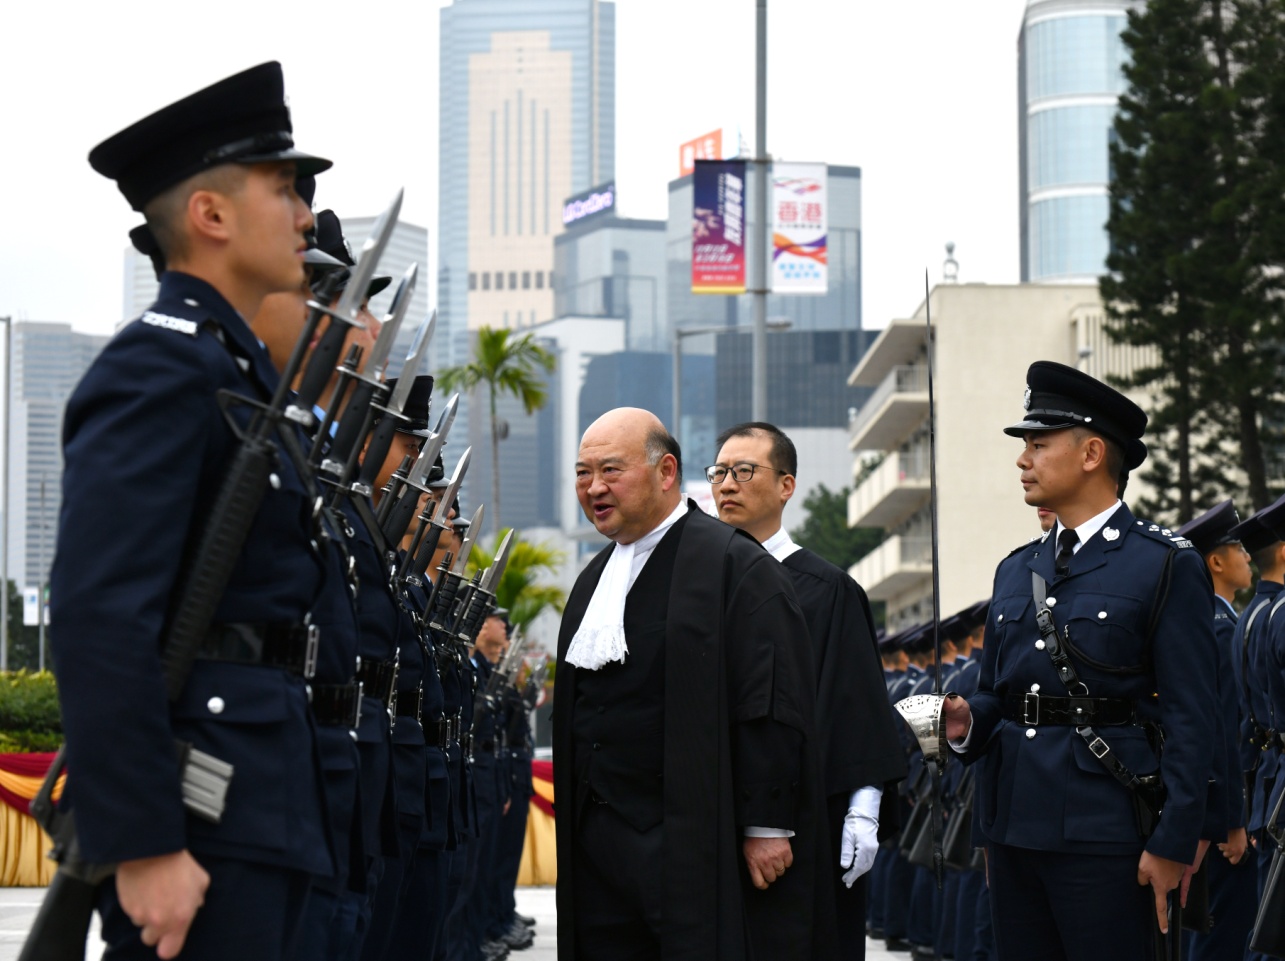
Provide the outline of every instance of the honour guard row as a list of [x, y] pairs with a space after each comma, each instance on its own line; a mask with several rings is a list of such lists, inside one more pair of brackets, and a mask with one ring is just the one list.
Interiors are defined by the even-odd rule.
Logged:
[[[1015, 473], [1045, 532], [1000, 561], [990, 600], [877, 644], [868, 598], [846, 573], [793, 543], [780, 522], [800, 469], [791, 439], [768, 422], [724, 430], [705, 470], [718, 520], [682, 497], [683, 451], [654, 414], [626, 407], [603, 414], [583, 435], [575, 467], [578, 502], [608, 544], [577, 578], [560, 630], [553, 711], [561, 961], [862, 959], [868, 931], [918, 958], [1097, 961], [1248, 955], [1257, 900], [1268, 895], [1282, 789], [1278, 716], [1285, 716], [1285, 498], [1242, 522], [1227, 502], [1173, 531], [1133, 515], [1122, 500], [1130, 473], [1145, 460], [1145, 413], [1121, 394], [1070, 367], [1039, 361], [1029, 368]], [[420, 326], [398, 380], [384, 375], [418, 275], [400, 278], [387, 316], [372, 316], [368, 298], [394, 281], [376, 272], [400, 205], [400, 194], [356, 256], [333, 212], [312, 210], [331, 162], [296, 150], [279, 65], [268, 62], [163, 108], [95, 147], [89, 160], [145, 219], [130, 236], [158, 267], [159, 300], [112, 339], [67, 402], [64, 487], [51, 586], [54, 652], [67, 741], [33, 810], [53, 837], [60, 866], [22, 957], [81, 958], [90, 912], [99, 912], [110, 958], [492, 960], [533, 940], [512, 899], [531, 789], [529, 717], [544, 674], [528, 677], [495, 595], [511, 541], [484, 572], [466, 572], [482, 509], [465, 522], [457, 496], [472, 455], [448, 443], [457, 399], [431, 417], [433, 378], [419, 372], [434, 322]], [[1241, 616], [1231, 600], [1251, 583], [1250, 557], [1261, 580]]]
[[331, 162], [296, 149], [279, 64], [267, 62], [175, 102], [97, 145], [89, 160], [145, 219], [130, 237], [154, 261], [161, 284], [157, 302], [108, 343], [67, 402], [64, 489], [51, 584], [54, 656], [67, 741], [48, 782], [66, 769], [66, 791], [56, 806], [46, 792], [34, 807], [55, 840], [59, 870], [23, 952], [25, 958], [82, 957], [89, 912], [98, 911], [109, 958], [488, 960], [531, 944], [533, 919], [517, 916], [513, 898], [531, 791], [529, 714], [544, 683], [544, 670], [523, 675], [520, 646], [494, 596], [510, 544], [500, 544], [493, 566], [471, 578], [465, 571], [482, 510], [466, 521], [456, 498], [470, 457], [447, 443], [457, 399], [430, 425], [433, 378], [417, 371], [432, 333], [431, 317], [420, 327], [399, 379], [385, 378], [385, 365], [417, 281], [414, 267], [400, 280], [388, 315], [372, 316], [368, 298], [393, 283], [376, 268], [395, 221], [400, 195], [356, 257], [332, 211], [311, 209]]

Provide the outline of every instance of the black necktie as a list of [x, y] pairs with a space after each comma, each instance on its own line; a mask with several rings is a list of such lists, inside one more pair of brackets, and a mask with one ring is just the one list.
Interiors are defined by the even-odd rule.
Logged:
[[1058, 552], [1055, 559], [1055, 567], [1057, 575], [1065, 575], [1068, 571], [1069, 563], [1075, 547], [1079, 540], [1078, 535], [1074, 529], [1064, 528], [1058, 536]]

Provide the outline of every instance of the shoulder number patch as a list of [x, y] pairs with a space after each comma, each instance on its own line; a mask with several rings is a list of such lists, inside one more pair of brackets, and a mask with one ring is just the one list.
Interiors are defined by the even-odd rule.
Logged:
[[195, 337], [200, 329], [197, 322], [150, 311], [144, 312], [140, 319], [143, 323], [179, 332]]

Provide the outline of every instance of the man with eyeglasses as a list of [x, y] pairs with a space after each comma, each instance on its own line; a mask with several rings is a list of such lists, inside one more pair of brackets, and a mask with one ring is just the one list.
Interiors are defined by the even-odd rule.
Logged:
[[750, 539], [703, 513], [681, 495], [681, 451], [657, 417], [644, 410], [624, 407], [604, 414], [584, 433], [575, 469], [578, 500], [597, 530], [613, 542], [588, 564], [568, 599], [560, 631], [553, 716], [555, 792], [558, 799], [559, 961], [639, 961], [678, 957], [788, 961], [834, 958], [833, 900], [816, 896], [826, 855], [819, 764], [815, 746], [810, 650], [792, 641], [807, 629], [785, 572]]
[[[808, 625], [816, 677], [816, 720], [824, 777], [828, 834], [827, 858], [837, 918], [865, 918], [868, 873], [878, 850], [879, 815], [884, 784], [905, 778], [906, 763], [886, 694], [869, 603], [863, 590], [843, 570], [794, 543], [782, 525], [783, 510], [796, 491], [797, 452], [790, 438], [772, 423], [754, 422], [733, 426], [719, 435], [716, 463], [705, 470], [720, 518], [756, 538], [789, 574]], [[866, 941], [859, 926], [854, 936], [840, 939], [840, 958], [863, 959]]]

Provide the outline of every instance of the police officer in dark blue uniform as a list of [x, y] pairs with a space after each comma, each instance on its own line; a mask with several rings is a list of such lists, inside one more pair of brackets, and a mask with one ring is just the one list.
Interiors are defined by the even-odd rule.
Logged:
[[[915, 870], [895, 842], [890, 851], [883, 885], [885, 940], [888, 950], [911, 951], [911, 899]], [[917, 625], [902, 632], [898, 643], [908, 659], [904, 675], [889, 691], [890, 702], [894, 704], [910, 695], [911, 691], [928, 677], [925, 667], [931, 643], [927, 633], [930, 625]], [[923, 779], [927, 776], [917, 744], [907, 728], [900, 731], [910, 770], [906, 779], [898, 785], [899, 820], [904, 826], [909, 820], [917, 794], [922, 794]]]
[[1211, 775], [1211, 808], [1223, 807], [1228, 814], [1222, 825], [1213, 825], [1209, 836], [1217, 845], [1218, 851], [1210, 851], [1204, 863], [1207, 875], [1209, 915], [1212, 923], [1208, 931], [1186, 931], [1184, 954], [1193, 961], [1242, 957], [1255, 914], [1257, 885], [1255, 860], [1247, 855], [1245, 796], [1239, 747], [1239, 702], [1231, 658], [1238, 615], [1232, 603], [1237, 592], [1248, 589], [1252, 583], [1249, 554], [1232, 532], [1240, 523], [1232, 501], [1227, 500], [1180, 527], [1178, 533], [1190, 540], [1205, 560], [1215, 593], [1214, 625], [1219, 663], [1217, 689], [1223, 748], [1218, 770]]
[[[65, 466], [59, 543], [51, 577], [52, 635], [70, 763], [66, 800], [75, 811], [82, 851], [90, 861], [119, 863], [115, 881], [102, 886], [98, 905], [111, 958], [169, 957], [263, 959], [287, 957], [304, 907], [310, 875], [333, 873], [306, 689], [314, 650], [304, 621], [325, 579], [328, 557], [312, 545], [317, 534], [303, 477], [282, 457], [218, 606], [209, 635], [176, 703], [168, 703], [159, 656], [178, 575], [238, 443], [219, 403], [220, 390], [263, 402], [278, 386], [277, 372], [247, 324], [268, 294], [298, 289], [304, 278], [304, 235], [313, 218], [293, 187], [298, 175], [323, 171], [330, 163], [294, 150], [279, 64], [268, 62], [168, 106], [100, 144], [89, 156], [93, 168], [116, 181], [133, 208], [142, 212], [167, 266], [156, 304], [112, 338], [68, 401], [63, 435]], [[182, 801], [176, 738], [234, 766], [226, 807], [217, 825], [188, 815]], [[246, 424], [250, 407], [235, 404], [231, 416]]]
[[[1285, 496], [1251, 517], [1242, 526], [1256, 529], [1248, 537], [1261, 539], [1250, 549], [1260, 574], [1258, 592], [1242, 620], [1247, 626], [1243, 636], [1238, 630], [1237, 645], [1232, 654], [1233, 668], [1239, 668], [1244, 699], [1241, 706], [1245, 711], [1243, 735], [1250, 753], [1254, 755], [1252, 800], [1247, 829], [1255, 840], [1258, 866], [1258, 893], [1261, 898], [1275, 847], [1266, 827], [1285, 787], [1285, 778], [1281, 778], [1282, 758], [1281, 730], [1285, 723], [1285, 618], [1280, 581], [1285, 580]], [[1270, 603], [1258, 608], [1261, 596], [1274, 595]], [[1248, 957], [1255, 961], [1264, 956], [1253, 952]]]
[[[1024, 418], [1005, 432], [1025, 440], [1017, 462], [1027, 504], [1053, 509], [1059, 522], [1044, 538], [1014, 551], [997, 569], [987, 628], [983, 670], [977, 695], [945, 701], [946, 734], [969, 763], [979, 762], [975, 827], [986, 842], [998, 954], [1002, 959], [1139, 959], [1154, 948], [1153, 928], [1168, 932], [1167, 898], [1198, 859], [1215, 746], [1210, 711], [1216, 700], [1212, 593], [1199, 555], [1186, 539], [1136, 517], [1118, 499], [1127, 473], [1143, 461], [1146, 414], [1121, 394], [1076, 369], [1042, 360], [1030, 366]], [[1165, 794], [1161, 814], [1158, 792], [1161, 777]]]

